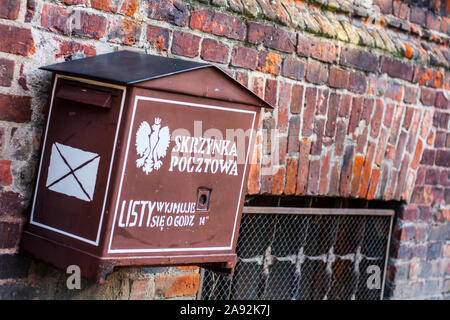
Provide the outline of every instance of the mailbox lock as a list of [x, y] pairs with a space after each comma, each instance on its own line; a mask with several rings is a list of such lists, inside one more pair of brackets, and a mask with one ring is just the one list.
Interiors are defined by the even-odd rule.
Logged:
[[198, 190], [197, 199], [196, 210], [199, 211], [208, 211], [209, 209], [209, 205], [210, 199], [211, 189], [205, 188], [199, 188]]

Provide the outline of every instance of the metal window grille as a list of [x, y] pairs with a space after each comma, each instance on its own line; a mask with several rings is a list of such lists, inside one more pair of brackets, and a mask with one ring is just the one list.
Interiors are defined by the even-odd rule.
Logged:
[[394, 210], [347, 209], [292, 208], [268, 207], [245, 207], [236, 251], [238, 257], [234, 276], [222, 275], [203, 269], [201, 271], [202, 280], [198, 298], [203, 300], [276, 299], [310, 300], [333, 299], [377, 300], [382, 299], [391, 227]]

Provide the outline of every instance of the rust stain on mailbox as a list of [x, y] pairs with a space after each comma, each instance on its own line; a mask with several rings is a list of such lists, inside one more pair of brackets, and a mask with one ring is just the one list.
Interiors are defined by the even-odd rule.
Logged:
[[82, 276], [100, 282], [116, 266], [186, 265], [191, 264], [202, 265], [222, 272], [232, 272], [236, 259], [235, 250], [251, 154], [262, 108], [272, 107], [213, 65], [123, 51], [54, 65], [42, 68], [54, 73], [51, 102], [30, 218], [25, 230], [21, 247], [24, 252], [63, 269], [72, 264], [80, 265]]

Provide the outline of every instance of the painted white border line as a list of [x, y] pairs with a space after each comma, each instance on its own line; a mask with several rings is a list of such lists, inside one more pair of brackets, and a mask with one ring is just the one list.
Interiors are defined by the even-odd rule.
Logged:
[[[51, 101], [49, 111], [45, 132], [42, 151], [40, 160], [40, 164], [38, 173], [36, 186], [31, 213], [30, 224], [38, 226], [64, 235], [87, 243], [93, 245], [98, 246], [100, 237], [100, 235], [108, 193], [111, 175], [114, 162], [114, 157], [122, 115], [126, 94], [126, 87], [85, 79], [60, 75], [56, 75], [52, 91]], [[56, 86], [59, 78], [73, 80], [80, 82], [119, 89], [123, 91], [121, 104], [118, 119], [110, 165], [104, 199], [96, 239], [95, 241], [85, 238], [76, 235], [50, 226], [34, 221], [34, 211], [42, 167], [43, 163], [42, 162], [45, 151], [45, 147], [47, 140], [47, 135], [50, 122], [53, 105]]]
[[[136, 95], [130, 125], [127, 146], [124, 159], [125, 159], [125, 163], [123, 165], [116, 205], [108, 249], [108, 253], [140, 253], [165, 252], [188, 251], [208, 251], [231, 250], [234, 239], [238, 214], [244, 183], [249, 154], [252, 143], [254, 125], [256, 117], [256, 111], [243, 110], [224, 107], [186, 102], [141, 96]], [[252, 126], [244, 169], [242, 179], [238, 202], [233, 229], [231, 240], [229, 246], [225, 247], [199, 247], [177, 248], [140, 249], [111, 249], [113, 236], [116, 225], [116, 220], [122, 189], [124, 176], [128, 158], [128, 155], [133, 129], [135, 114], [137, 107], [137, 103], [141, 100], [159, 102], [164, 103], [202, 108], [241, 113], [253, 114]]]

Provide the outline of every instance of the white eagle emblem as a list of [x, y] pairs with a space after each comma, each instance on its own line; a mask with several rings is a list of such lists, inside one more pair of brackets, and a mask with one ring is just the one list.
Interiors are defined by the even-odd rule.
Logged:
[[137, 168], [143, 167], [143, 171], [147, 174], [154, 170], [158, 170], [162, 165], [162, 161], [158, 159], [165, 157], [170, 141], [170, 137], [169, 128], [166, 126], [161, 128], [161, 118], [154, 118], [155, 123], [151, 127], [147, 121], [143, 121], [138, 128], [136, 135], [136, 149], [137, 153], [141, 158], [136, 161]]

